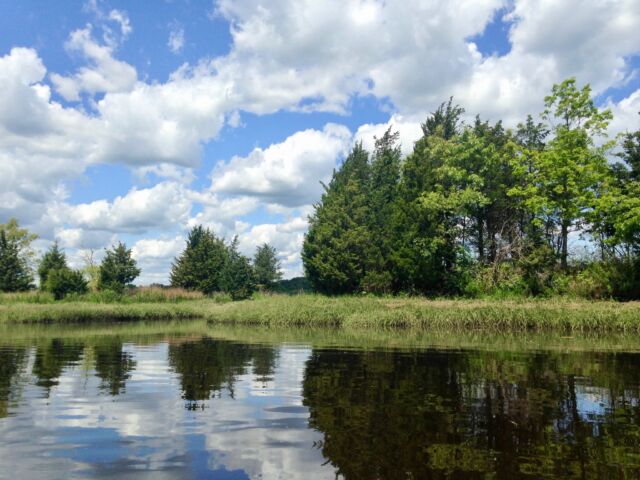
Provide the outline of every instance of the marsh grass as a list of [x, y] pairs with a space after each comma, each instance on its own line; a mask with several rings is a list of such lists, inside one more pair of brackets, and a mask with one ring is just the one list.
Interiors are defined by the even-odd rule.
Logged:
[[87, 303], [112, 303], [123, 304], [146, 303], [176, 303], [197, 300], [210, 300], [216, 303], [222, 303], [231, 301], [230, 296], [222, 293], [206, 296], [200, 292], [186, 290], [178, 288], [140, 287], [127, 289], [122, 293], [111, 291], [95, 291], [82, 294], [71, 294], [57, 302], [51, 293], [35, 290], [27, 292], [13, 293], [0, 293], [0, 305], [21, 304]]
[[[532, 300], [462, 300], [385, 297], [328, 297], [320, 295], [260, 295], [251, 300], [230, 303], [225, 297], [186, 299], [171, 301], [124, 301], [116, 303], [83, 301], [50, 303], [42, 302], [3, 302], [0, 306], [0, 323], [77, 322], [203, 319], [215, 324], [237, 324], [270, 326], [347, 327], [378, 329], [392, 328], [455, 331], [471, 331], [476, 330], [492, 332], [515, 331], [604, 332], [640, 332], [640, 302], [620, 303], [616, 302], [556, 299]], [[152, 299], [155, 294], [145, 294], [138, 299]]]
[[619, 333], [599, 334], [593, 332], [570, 335], [559, 335], [555, 332], [496, 332], [474, 331], [448, 332], [439, 330], [342, 327], [338, 328], [226, 324], [213, 323], [202, 319], [191, 320], [147, 321], [123, 323], [43, 324], [39, 323], [23, 324], [0, 324], [0, 344], [26, 345], [58, 339], [71, 339], [90, 344], [98, 344], [115, 339], [140, 345], [155, 344], [159, 342], [178, 343], [187, 342], [204, 337], [235, 342], [268, 345], [288, 345], [317, 348], [362, 349], [398, 349], [431, 348], [461, 350], [465, 349], [516, 352], [547, 350], [563, 352], [586, 351], [640, 351], [640, 340], [636, 336]]

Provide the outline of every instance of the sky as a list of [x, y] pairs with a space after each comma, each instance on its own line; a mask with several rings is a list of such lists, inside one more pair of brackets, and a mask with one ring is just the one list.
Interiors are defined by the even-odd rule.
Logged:
[[300, 252], [309, 216], [332, 172], [358, 140], [368, 147], [391, 125], [400, 132], [403, 153], [408, 153], [420, 135], [420, 122], [450, 96], [467, 110], [468, 120], [477, 115], [513, 127], [530, 113], [537, 116], [552, 85], [574, 75], [579, 85], [591, 84], [598, 105], [613, 110], [610, 136], [640, 128], [640, 2], [636, 0], [293, 0], [223, 0], [89, 1], [0, 0], [0, 224], [13, 217], [40, 237], [34, 245], [41, 252], [57, 240], [65, 250], [72, 266], [80, 267], [90, 250], [98, 261], [105, 248], [120, 240], [130, 246], [142, 272], [137, 284], [167, 283], [171, 261], [182, 249], [189, 228], [202, 223], [227, 240], [238, 234], [241, 252], [250, 256], [265, 241], [276, 247], [286, 279], [303, 274]]

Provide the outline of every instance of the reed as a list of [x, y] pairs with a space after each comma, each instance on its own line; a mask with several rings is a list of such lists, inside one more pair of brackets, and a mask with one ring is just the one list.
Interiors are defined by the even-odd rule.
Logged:
[[280, 326], [390, 328], [472, 331], [477, 330], [493, 332], [518, 331], [605, 332], [640, 332], [640, 302], [620, 303], [616, 302], [557, 299], [487, 300], [438, 299], [385, 297], [330, 297], [309, 294], [292, 296], [280, 295], [260, 295], [250, 301], [232, 302], [220, 298], [200, 298], [191, 300], [106, 303], [84, 301], [53, 303], [0, 303], [0, 322], [7, 323], [60, 322], [100, 322], [151, 320], [205, 319], [211, 323]]

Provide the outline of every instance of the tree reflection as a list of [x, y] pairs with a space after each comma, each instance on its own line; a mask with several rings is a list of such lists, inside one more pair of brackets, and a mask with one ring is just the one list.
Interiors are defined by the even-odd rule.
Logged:
[[0, 418], [6, 417], [8, 413], [8, 404], [11, 397], [14, 379], [20, 372], [23, 368], [26, 360], [26, 352], [24, 348], [16, 347], [0, 347]]
[[227, 391], [232, 398], [235, 394], [234, 386], [237, 377], [247, 373], [248, 366], [253, 362], [254, 373], [262, 378], [267, 378], [272, 374], [276, 357], [273, 347], [259, 347], [225, 341], [216, 340], [206, 337], [198, 340], [169, 345], [169, 362], [176, 372], [180, 374], [183, 396], [187, 403], [186, 408], [191, 409], [203, 408], [205, 401], [223, 390]]
[[613, 354], [579, 353], [568, 355], [549, 353], [522, 354], [491, 352], [483, 353], [428, 351], [410, 353], [377, 351], [364, 353], [360, 352], [315, 351], [307, 363], [303, 388], [305, 405], [310, 408], [310, 425], [324, 433], [323, 454], [336, 468], [337, 472], [347, 478], [457, 478], [580, 477], [585, 478], [634, 477], [640, 474], [640, 459], [636, 450], [640, 446], [639, 355], [630, 355], [620, 362]]
[[46, 396], [49, 396], [51, 388], [58, 385], [58, 380], [63, 370], [68, 367], [77, 364], [81, 358], [84, 350], [84, 344], [71, 341], [66, 341], [59, 339], [53, 339], [45, 344], [37, 346], [33, 369], [33, 373], [37, 378], [36, 384], [46, 389]]
[[102, 343], [94, 347], [95, 365], [96, 374], [102, 381], [101, 388], [113, 396], [121, 394], [125, 389], [125, 381], [130, 378], [130, 372], [134, 370], [136, 363], [129, 352], [124, 351], [122, 343], [118, 341], [111, 341], [106, 343]]

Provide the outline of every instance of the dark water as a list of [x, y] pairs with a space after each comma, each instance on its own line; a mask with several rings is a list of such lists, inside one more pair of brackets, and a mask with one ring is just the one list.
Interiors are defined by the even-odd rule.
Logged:
[[420, 349], [400, 350], [318, 349], [308, 345], [240, 343], [194, 336], [144, 341], [104, 337], [83, 340], [64, 338], [0, 344], [0, 478], [97, 478], [339, 478], [360, 479], [395, 478], [640, 478], [640, 353], [534, 351], [530, 352]]

